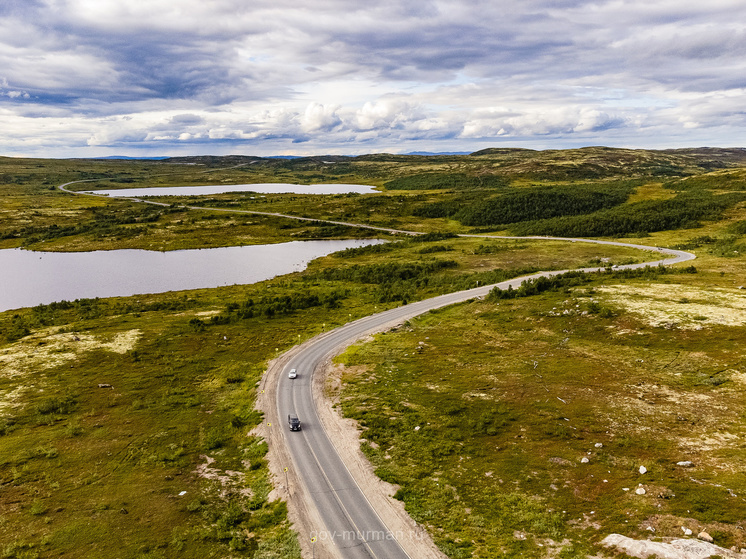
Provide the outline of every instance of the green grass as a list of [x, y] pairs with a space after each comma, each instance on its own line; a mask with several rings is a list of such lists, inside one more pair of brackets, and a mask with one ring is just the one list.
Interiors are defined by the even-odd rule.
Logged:
[[[126, 201], [68, 195], [54, 188], [65, 181], [96, 179], [78, 189], [121, 187], [262, 182], [401, 184], [429, 189], [366, 195], [319, 196], [273, 195], [254, 200], [239, 193], [198, 200], [209, 207], [276, 212], [438, 233], [328, 256], [313, 263], [309, 270], [260, 284], [181, 293], [64, 302], [0, 314], [3, 359], [0, 380], [0, 555], [7, 557], [100, 557], [116, 551], [121, 557], [298, 557], [299, 549], [281, 501], [270, 501], [265, 442], [250, 433], [262, 419], [253, 408], [256, 385], [268, 360], [308, 336], [387, 307], [536, 270], [633, 263], [651, 256], [631, 249], [572, 243], [455, 238], [450, 234], [469, 231], [448, 212], [506, 192], [521, 200], [523, 191], [575, 193], [614, 184], [640, 185], [619, 211], [678, 199], [742, 194], [740, 169], [712, 171], [715, 152], [588, 149], [564, 151], [490, 150], [471, 156], [376, 156], [261, 160], [249, 158], [186, 158], [167, 162], [63, 161], [0, 158], [0, 247], [66, 250], [145, 248], [161, 250], [371, 235], [363, 230], [270, 217], [142, 206]], [[744, 202], [735, 201], [718, 214], [696, 215], [682, 229], [649, 232], [648, 245], [689, 247], [698, 253], [697, 274], [607, 278], [622, 287], [641, 286], [671, 296], [668, 306], [704, 331], [648, 325], [594, 284], [568, 285], [539, 295], [503, 301], [481, 301], [438, 311], [347, 353], [346, 361], [367, 367], [371, 377], [347, 377], [343, 406], [367, 430], [365, 448], [381, 477], [400, 485], [398, 496], [450, 557], [538, 557], [551, 547], [562, 557], [582, 557], [610, 530], [645, 538], [645, 523], [655, 522], [658, 535], [677, 534], [683, 519], [699, 522], [723, 545], [742, 545], [743, 505], [727, 492], [744, 493], [738, 464], [743, 462], [742, 355], [732, 351], [744, 327], [713, 324], [719, 313], [692, 307], [715, 298], [713, 289], [738, 287], [743, 276]], [[194, 474], [200, 466], [245, 474], [226, 485]], [[102, 346], [137, 329], [137, 343], [121, 354]], [[645, 497], [632, 496], [641, 462], [648, 466]], [[697, 464], [691, 471], [672, 466], [683, 455]], [[498, 189], [470, 179], [489, 175]], [[674, 295], [684, 289], [704, 290], [702, 296]], [[730, 153], [721, 165], [742, 164]], [[167, 198], [176, 205], [197, 200]]]
[[[107, 553], [113, 540], [121, 557], [216, 556], [271, 556], [271, 549], [287, 549], [287, 558], [298, 554], [281, 502], [268, 501], [269, 485], [264, 442], [248, 434], [262, 419], [253, 408], [256, 387], [268, 359], [310, 335], [401, 302], [397, 297], [381, 300], [381, 290], [392, 289], [412, 300], [469, 286], [476, 281], [517, 273], [516, 268], [586, 265], [591, 258], [642, 258], [638, 251], [608, 247], [540, 247], [539, 243], [455, 238], [437, 235], [391, 243], [384, 254], [392, 266], [433, 259], [432, 247], [448, 246], [449, 267], [400, 277], [391, 283], [389, 276], [355, 277], [343, 272], [358, 267], [374, 272], [382, 254], [374, 249], [353, 250], [319, 259], [307, 271], [254, 285], [112, 299], [86, 299], [40, 306], [0, 314], [0, 331], [7, 340], [2, 350], [7, 358], [0, 381], [3, 406], [0, 427], [0, 478], [3, 484], [0, 540], [10, 542], [6, 556], [75, 554], [80, 557], [97, 557]], [[227, 490], [216, 481], [202, 478], [194, 473], [205, 466], [225, 477], [228, 471], [243, 471], [245, 478], [233, 478]], [[107, 349], [135, 333], [136, 342], [121, 353]]]
[[[680, 524], [691, 519], [703, 529], [723, 531], [716, 543], [744, 545], [742, 533], [746, 504], [740, 496], [746, 488], [737, 471], [746, 454], [739, 442], [746, 432], [739, 404], [744, 394], [743, 384], [729, 373], [718, 382], [710, 382], [716, 372], [744, 361], [742, 349], [733, 350], [732, 340], [743, 336], [743, 327], [708, 326], [705, 335], [699, 331], [655, 327], [583, 286], [509, 301], [477, 302], [437, 311], [348, 351], [339, 359], [359, 372], [347, 374], [341, 396], [342, 410], [363, 425], [364, 449], [382, 478], [401, 487], [397, 494], [413, 517], [428, 527], [442, 550], [453, 557], [544, 557], [548, 546], [573, 547], [590, 555], [599, 539], [612, 532], [645, 539], [647, 524], [657, 526], [656, 536], [680, 536]], [[592, 312], [592, 298], [615, 309], [608, 316]], [[677, 461], [693, 460], [695, 469], [677, 467]], [[643, 497], [633, 493], [641, 482], [647, 491]], [[712, 436], [714, 448], [699, 442]], [[683, 277], [688, 282], [697, 282], [697, 275]], [[646, 465], [648, 473], [639, 475], [640, 465]]]

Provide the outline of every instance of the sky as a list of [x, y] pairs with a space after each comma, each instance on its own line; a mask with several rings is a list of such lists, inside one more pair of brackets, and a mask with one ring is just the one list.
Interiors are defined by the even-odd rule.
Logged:
[[488, 147], [559, 149], [595, 145], [637, 148], [746, 147], [746, 0], [304, 0], [0, 0], [0, 156], [62, 157], [216, 155], [298, 155], [430, 152], [469, 152]]

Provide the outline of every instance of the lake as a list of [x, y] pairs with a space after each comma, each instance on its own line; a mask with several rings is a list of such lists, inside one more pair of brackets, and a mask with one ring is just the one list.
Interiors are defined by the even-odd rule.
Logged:
[[357, 193], [362, 194], [378, 193], [373, 186], [345, 184], [326, 184], [304, 185], [281, 183], [263, 183], [261, 184], [226, 185], [140, 188], [110, 189], [83, 191], [87, 193], [118, 197], [174, 196], [200, 196], [213, 195], [230, 192], [251, 192], [261, 194], [310, 194], [321, 195]]
[[316, 241], [299, 241], [277, 244], [174, 251], [120, 250], [81, 252], [39, 252], [20, 249], [0, 249], [0, 311], [81, 298], [110, 297], [214, 287], [237, 284], [250, 284], [304, 269], [311, 260], [340, 250], [385, 242], [381, 240], [320, 240]]

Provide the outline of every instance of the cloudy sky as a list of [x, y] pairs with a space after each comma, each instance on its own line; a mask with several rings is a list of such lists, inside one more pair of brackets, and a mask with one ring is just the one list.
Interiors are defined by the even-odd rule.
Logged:
[[211, 154], [349, 154], [422, 151], [470, 151], [492, 146], [528, 147], [538, 149], [600, 145], [628, 147], [746, 146], [746, 0], [188, 0], [0, 0], [0, 155], [63, 157]]

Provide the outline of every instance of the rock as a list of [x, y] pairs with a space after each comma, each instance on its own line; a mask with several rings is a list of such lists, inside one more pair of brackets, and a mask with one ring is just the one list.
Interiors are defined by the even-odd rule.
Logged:
[[692, 530], [683, 526], [681, 527], [684, 534], [684, 535], [689, 536], [693, 534]]
[[113, 388], [111, 384], [105, 383], [99, 383], [98, 386], [100, 388]]
[[414, 429], [415, 431], [419, 431], [421, 427], [420, 426], [416, 426]]
[[681, 461], [676, 463], [677, 466], [689, 468], [693, 467], [695, 465], [690, 461]]
[[583, 457], [581, 460], [581, 463], [586, 464], [584, 463], [589, 463], [589, 459], [587, 457]]
[[644, 488], [640, 487], [638, 487], [635, 492], [638, 495], [644, 495], [646, 494], [646, 490]]
[[594, 447], [595, 446], [597, 448], [602, 448], [603, 446], [603, 444], [601, 443], [595, 443]]
[[739, 554], [707, 542], [689, 539], [679, 539], [666, 543], [643, 540], [636, 540], [617, 534], [610, 534], [600, 543], [607, 547], [615, 547], [628, 555], [643, 559], [654, 555], [661, 559], [705, 559], [712, 556], [718, 556], [735, 559], [742, 557]]
[[639, 473], [641, 474], [645, 474], [647, 472], [647, 468], [644, 466], [640, 466], [639, 469]]
[[714, 541], [713, 537], [706, 532], [702, 531], [704, 532], [700, 532], [697, 536], [697, 538], [701, 540], [709, 543], [713, 543]]

